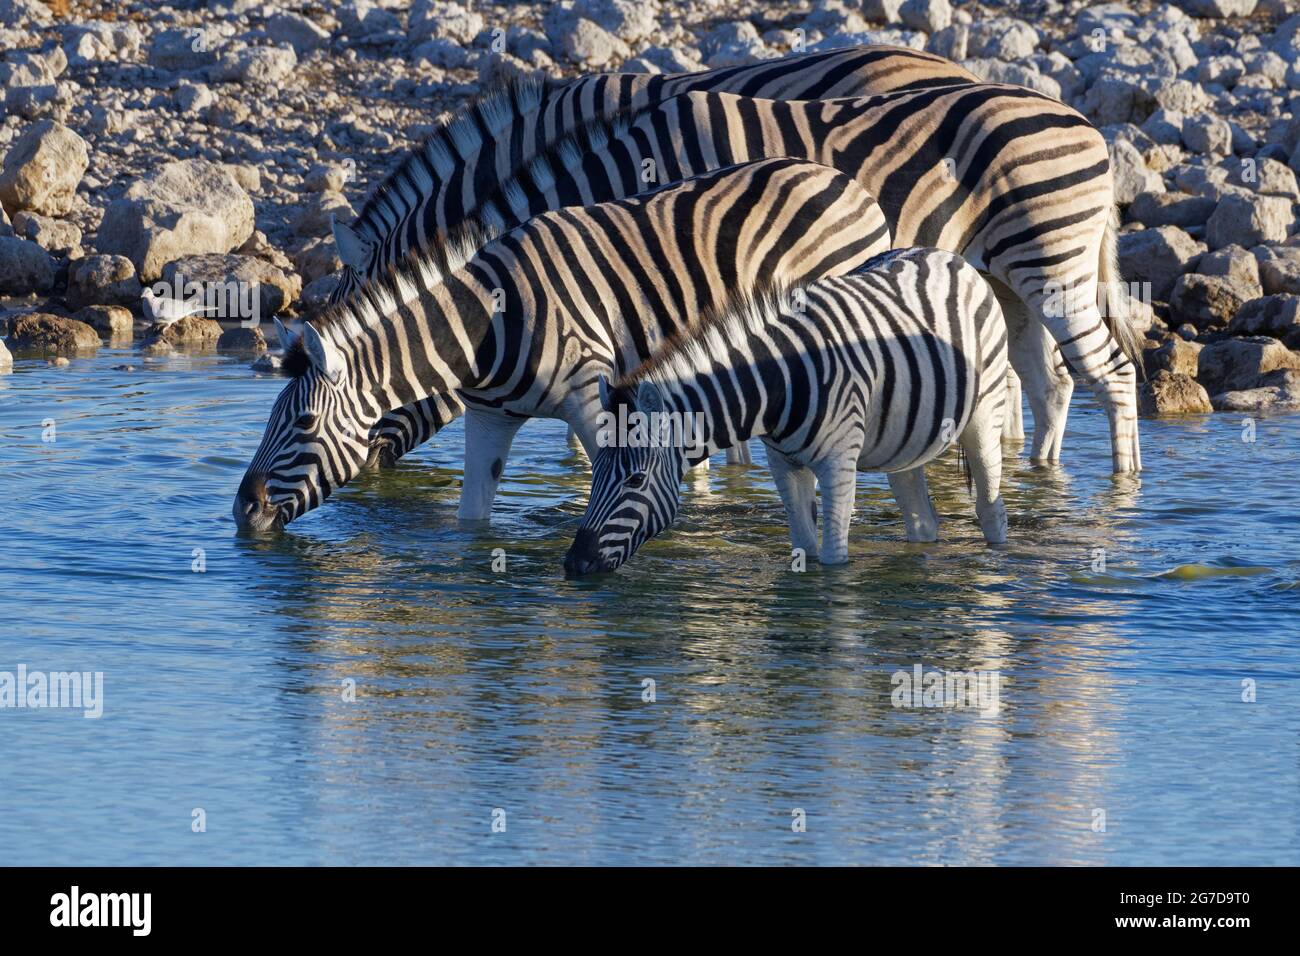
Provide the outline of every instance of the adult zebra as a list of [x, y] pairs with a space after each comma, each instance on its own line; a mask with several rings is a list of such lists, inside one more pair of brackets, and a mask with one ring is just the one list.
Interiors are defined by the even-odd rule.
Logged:
[[[693, 73], [656, 76], [641, 74], [597, 74], [554, 85], [533, 79], [516, 82], [485, 96], [456, 115], [401, 161], [372, 194], [353, 223], [335, 226], [335, 241], [344, 267], [330, 303], [340, 303], [364, 281], [386, 274], [409, 253], [422, 250], [465, 222], [476, 220], [478, 203], [533, 159], [577, 128], [690, 91], [722, 92], [773, 99], [823, 99], [979, 81], [975, 75], [943, 57], [907, 48], [871, 45], [796, 55], [756, 64]], [[389, 464], [431, 437], [440, 427], [463, 413], [463, 404], [455, 394], [445, 394], [387, 415], [375, 433], [374, 460]]]
[[367, 199], [354, 223], [336, 227], [335, 234], [344, 269], [330, 302], [343, 301], [363, 280], [384, 274], [413, 251], [422, 250], [464, 222], [474, 220], [481, 198], [570, 132], [592, 122], [641, 108], [685, 92], [722, 92], [767, 99], [825, 99], [979, 81], [975, 75], [941, 56], [902, 47], [872, 45], [801, 54], [755, 64], [682, 74], [596, 74], [556, 84], [533, 78], [517, 81], [484, 96], [452, 117], [402, 159]]
[[[1108, 153], [1102, 135], [1077, 112], [1047, 96], [1021, 87], [981, 83], [951, 85], [849, 100], [781, 102], [710, 93], [685, 93], [609, 122], [596, 122], [574, 133], [483, 202], [482, 216], [505, 226], [541, 211], [636, 193], [648, 163], [663, 181], [769, 155], [789, 155], [833, 166], [853, 176], [882, 203], [898, 246], [932, 246], [957, 252], [992, 277], [1011, 332], [1010, 358], [1025, 387], [1035, 419], [1033, 459], [1058, 461], [1073, 382], [1069, 370], [1082, 374], [1107, 409], [1111, 431], [1114, 472], [1140, 470], [1134, 364], [1139, 347], [1120, 297], [1115, 250], [1116, 224]], [[428, 403], [400, 413], [424, 417], [412, 425], [390, 415], [382, 425], [389, 440], [400, 443], [437, 431], [441, 410]], [[1097, 307], [1098, 287], [1105, 295], [1106, 314]]]
[[387, 411], [433, 394], [461, 393], [470, 405], [461, 517], [486, 518], [516, 430], [528, 416], [561, 417], [578, 431], [589, 454], [595, 455], [599, 377], [629, 370], [736, 288], [751, 288], [772, 275], [789, 282], [852, 270], [891, 245], [877, 202], [848, 176], [823, 166], [794, 160], [770, 160], [719, 170], [624, 200], [546, 213], [486, 244], [477, 236], [410, 257], [388, 279], [372, 281], [293, 340], [283, 366], [292, 377], [277, 400], [258, 450], [239, 488], [233, 511], [240, 528], [259, 531], [281, 526], [319, 503], [366, 464], [370, 430]]
[[855, 273], [807, 283], [795, 309], [784, 291], [749, 296], [686, 330], [676, 341], [611, 388], [601, 381], [602, 406], [610, 416], [629, 408], [654, 421], [700, 421], [693, 443], [646, 441], [644, 434], [602, 448], [595, 457], [589, 502], [564, 564], [570, 575], [615, 569], [676, 518], [685, 468], [732, 441], [762, 436], [788, 518], [794, 548], [817, 553], [815, 479], [822, 489], [821, 563], [844, 563], [858, 471], [886, 471], [912, 541], [936, 541], [939, 522], [926, 486], [924, 466], [958, 440], [970, 463], [977, 516], [989, 544], [1005, 542], [1007, 521], [1000, 493], [1002, 419], [1006, 397], [1007, 333], [995, 296], [976, 270], [952, 253], [931, 248], [890, 252]]

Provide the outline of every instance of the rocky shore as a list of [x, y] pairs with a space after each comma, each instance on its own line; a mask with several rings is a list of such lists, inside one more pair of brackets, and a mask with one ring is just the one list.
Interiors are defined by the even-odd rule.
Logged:
[[[1296, 0], [1186, 0], [1178, 4], [1025, 2], [951, 3], [947, 0], [734, 0], [569, 0], [529, 3], [363, 0], [262, 3], [246, 0], [167, 4], [0, 0], [0, 333], [0, 370], [19, 355], [74, 356], [109, 342], [157, 354], [185, 347], [265, 352], [271, 316], [295, 317], [321, 306], [340, 266], [330, 234], [331, 215], [347, 221], [382, 175], [446, 113], [511, 76], [539, 71], [558, 78], [603, 70], [670, 72], [753, 62], [799, 49], [877, 42], [925, 48], [953, 59], [987, 79], [1029, 86], [1071, 103], [1097, 125], [1109, 141], [1124, 224], [1119, 246], [1122, 272], [1141, 301], [1146, 337], [1143, 414], [1300, 411], [1300, 186], [1300, 17]], [[245, 328], [196, 314], [168, 324], [153, 321], [142, 291], [160, 281], [180, 288], [180, 277], [238, 291], [267, 327]]]

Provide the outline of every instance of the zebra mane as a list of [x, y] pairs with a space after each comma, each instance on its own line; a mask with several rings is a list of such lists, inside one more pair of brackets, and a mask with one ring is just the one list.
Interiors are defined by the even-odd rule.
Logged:
[[571, 130], [548, 146], [546, 150], [527, 162], [501, 183], [479, 203], [478, 212], [484, 221], [500, 228], [507, 222], [501, 211], [501, 204], [509, 210], [514, 222], [521, 222], [531, 217], [524, 188], [526, 184], [543, 193], [554, 186], [561, 172], [571, 173], [579, 169], [587, 155], [605, 150], [611, 141], [624, 136], [640, 115], [660, 105], [663, 101], [637, 107], [627, 106], [607, 115], [589, 120]]
[[705, 310], [697, 321], [686, 326], [667, 339], [652, 356], [635, 369], [619, 378], [613, 388], [633, 390], [642, 382], [650, 382], [661, 387], [669, 386], [696, 373], [699, 369], [708, 365], [712, 357], [725, 353], [730, 343], [749, 338], [752, 334], [765, 328], [789, 303], [791, 286], [776, 280], [766, 280], [753, 287], [733, 291], [719, 305]]
[[403, 185], [408, 184], [421, 194], [431, 193], [435, 185], [477, 154], [485, 142], [483, 129], [493, 141], [517, 119], [538, 109], [549, 83], [545, 76], [536, 75], [516, 77], [482, 95], [439, 123], [438, 128], [407, 153], [396, 167], [389, 172], [366, 200], [352, 225], [375, 239], [383, 239], [386, 233], [385, 214], [396, 217], [403, 207], [401, 195]]
[[[323, 337], [336, 344], [358, 337], [367, 329], [377, 326], [400, 307], [443, 282], [448, 276], [462, 268], [485, 246], [499, 236], [498, 230], [474, 220], [469, 220], [453, 229], [444, 241], [411, 253], [380, 275], [359, 286], [345, 299], [328, 307], [312, 320], [312, 324]], [[304, 349], [302, 336], [297, 336], [284, 351], [281, 370], [291, 377], [300, 377], [308, 371], [310, 361]]]

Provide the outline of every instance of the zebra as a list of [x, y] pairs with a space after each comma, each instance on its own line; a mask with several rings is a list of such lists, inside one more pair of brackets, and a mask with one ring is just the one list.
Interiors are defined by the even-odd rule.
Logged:
[[780, 159], [726, 167], [627, 199], [545, 213], [502, 235], [476, 227], [407, 260], [386, 278], [371, 282], [292, 339], [282, 366], [291, 379], [275, 403], [261, 443], [239, 487], [233, 513], [241, 530], [274, 530], [316, 506], [366, 464], [372, 428], [387, 411], [431, 395], [459, 392], [466, 400], [465, 482], [458, 515], [467, 521], [487, 518], [515, 433], [527, 417], [561, 417], [578, 431], [588, 455], [595, 455], [598, 376], [624, 373], [737, 288], [748, 288], [771, 276], [790, 282], [853, 270], [891, 245], [883, 214], [875, 200], [847, 175], [807, 161]]
[[[450, 231], [476, 219], [479, 201], [536, 156], [576, 128], [689, 91], [711, 91], [773, 99], [817, 99], [978, 82], [977, 76], [941, 56], [902, 47], [875, 45], [796, 55], [755, 64], [678, 75], [598, 74], [552, 85], [535, 78], [521, 79], [483, 97], [451, 118], [404, 158], [373, 192], [352, 224], [334, 223], [334, 239], [343, 267], [329, 303], [343, 302], [362, 282], [384, 275], [407, 255], [440, 241]], [[464, 406], [454, 394], [440, 395], [386, 416], [376, 432], [372, 463], [391, 464], [464, 412]]]
[[421, 250], [474, 217], [479, 198], [512, 176], [519, 168], [574, 129], [690, 91], [722, 92], [768, 99], [823, 99], [978, 81], [978, 77], [944, 57], [904, 47], [872, 45], [794, 55], [755, 64], [680, 74], [596, 74], [555, 84], [538, 77], [521, 78], [483, 96], [447, 120], [405, 156], [370, 195], [352, 224], [334, 223], [335, 240], [344, 267], [331, 302], [341, 302], [364, 280], [382, 275], [412, 252]]
[[[640, 415], [641, 432], [609, 439], [594, 458], [590, 498], [563, 566], [570, 576], [612, 570], [625, 563], [644, 542], [671, 525], [679, 509], [682, 476], [691, 462], [734, 441], [761, 436], [789, 522], [792, 547], [829, 565], [846, 562], [857, 471], [886, 471], [910, 541], [937, 541], [939, 521], [928, 492], [924, 467], [957, 441], [967, 457], [979, 524], [990, 546], [1006, 542], [1007, 516], [1001, 493], [1001, 431], [1006, 398], [1007, 330], [996, 296], [978, 272], [958, 255], [929, 247], [886, 253], [854, 273], [810, 282], [796, 301], [776, 283], [705, 317], [612, 387], [602, 378], [599, 394], [607, 423], [618, 413]], [[690, 441], [668, 440], [655, 423], [698, 420]], [[816, 484], [821, 488], [822, 535], [817, 549]]]

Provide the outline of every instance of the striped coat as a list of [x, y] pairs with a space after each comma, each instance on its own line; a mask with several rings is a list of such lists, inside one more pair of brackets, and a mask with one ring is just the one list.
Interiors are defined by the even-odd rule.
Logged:
[[619, 442], [607, 442], [593, 461], [592, 494], [564, 566], [572, 575], [616, 568], [677, 516], [683, 472], [693, 461], [738, 441], [761, 436], [790, 522], [793, 548], [816, 553], [816, 480], [822, 491], [821, 561], [829, 565], [846, 561], [857, 471], [887, 471], [911, 541], [935, 541], [939, 523], [926, 487], [924, 466], [958, 441], [968, 457], [980, 526], [990, 544], [1006, 540], [1006, 516], [1000, 493], [1002, 417], [1004, 413], [1007, 330], [995, 297], [978, 272], [956, 255], [937, 249], [914, 249], [884, 255], [853, 274], [809, 282], [795, 300], [785, 290], [745, 296], [695, 325], [614, 387], [602, 386], [602, 405], [607, 415], [696, 424], [678, 431], [691, 441], [659, 441], [656, 427], [623, 433]]

